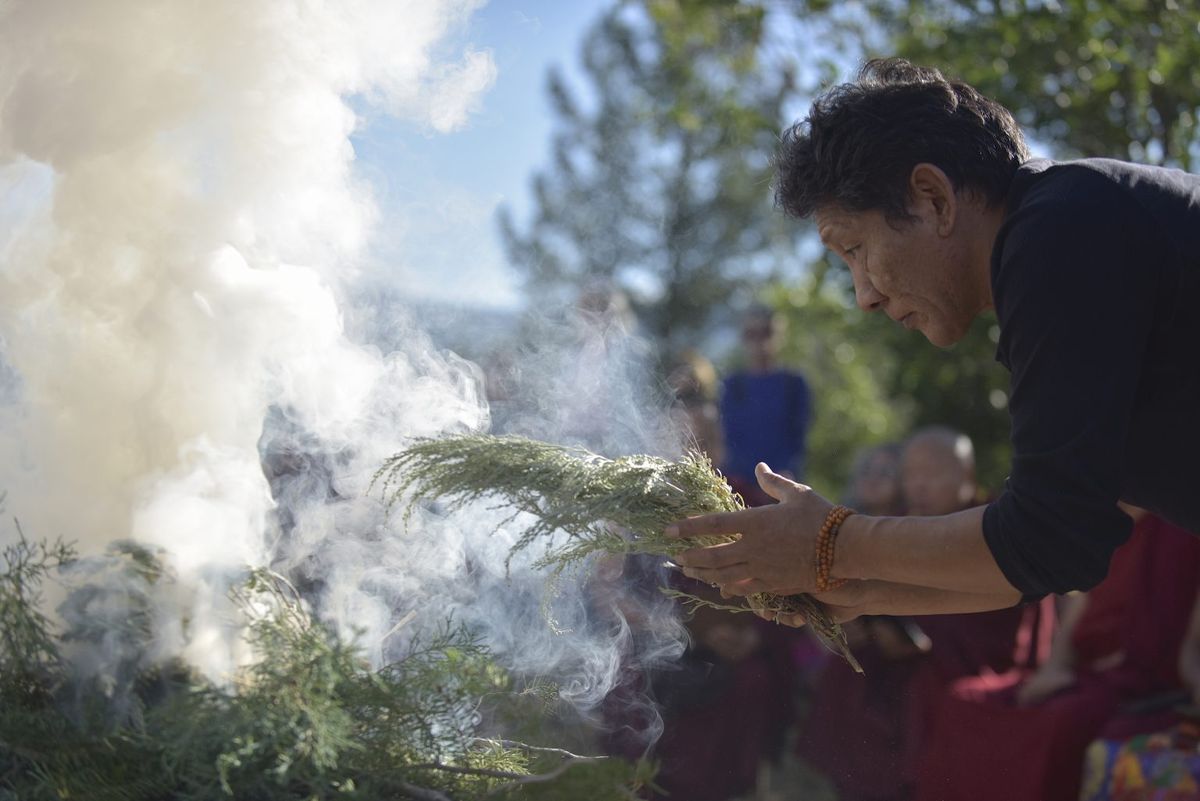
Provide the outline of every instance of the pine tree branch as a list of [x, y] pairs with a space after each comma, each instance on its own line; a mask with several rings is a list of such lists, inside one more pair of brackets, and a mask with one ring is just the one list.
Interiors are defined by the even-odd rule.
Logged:
[[571, 768], [580, 764], [590, 764], [605, 758], [589, 757], [582, 757], [573, 759], [567, 759], [554, 769], [546, 773], [523, 775], [495, 788], [485, 795], [485, 799], [520, 786], [550, 782], [555, 780]]
[[[483, 798], [490, 798], [498, 794], [524, 785], [545, 783], [553, 781], [575, 766], [582, 764], [591, 764], [609, 759], [605, 757], [596, 757], [572, 755], [547, 773], [535, 774], [525, 774], [486, 768], [476, 768], [447, 765], [440, 763], [426, 763], [412, 766], [413, 768], [434, 770], [457, 774], [503, 779], [508, 781], [490, 790]], [[541, 748], [513, 742], [512, 746], [538, 752], [562, 754], [571, 753], [561, 749]], [[506, 742], [504, 741], [486, 741], [490, 742]]]
[[585, 760], [604, 760], [609, 758], [605, 756], [593, 756], [579, 755], [563, 749], [530, 745], [522, 742], [502, 739], [475, 738], [474, 742], [492, 745], [498, 747], [525, 751], [531, 753], [550, 754], [560, 756], [568, 759]]
[[19, 757], [35, 762], [44, 761], [46, 756], [30, 749], [0, 739], [0, 749], [6, 750]]
[[524, 777], [526, 774], [487, 768], [474, 768], [435, 763], [423, 763], [410, 766], [414, 769], [434, 770], [444, 772], [464, 775], [506, 779], [516, 779]]
[[442, 792], [425, 788], [405, 782], [400, 782], [399, 785], [402, 791], [408, 795], [414, 801], [454, 801], [454, 799]]

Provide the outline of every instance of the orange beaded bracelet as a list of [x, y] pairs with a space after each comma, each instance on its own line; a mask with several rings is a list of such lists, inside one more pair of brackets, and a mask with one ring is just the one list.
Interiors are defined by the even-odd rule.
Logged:
[[836, 539], [844, 520], [856, 512], [845, 506], [839, 505], [832, 508], [827, 515], [820, 530], [815, 547], [814, 561], [816, 573], [816, 591], [823, 592], [838, 588], [845, 583], [845, 579], [836, 579], [831, 577]]

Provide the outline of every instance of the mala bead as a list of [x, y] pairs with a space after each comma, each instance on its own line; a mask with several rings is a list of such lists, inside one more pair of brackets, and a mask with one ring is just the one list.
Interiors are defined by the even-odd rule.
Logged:
[[849, 516], [855, 513], [852, 509], [842, 505], [837, 505], [828, 512], [819, 532], [815, 548], [814, 563], [816, 575], [816, 591], [823, 592], [831, 590], [846, 584], [844, 579], [836, 579], [831, 576], [834, 560], [836, 539], [842, 525]]

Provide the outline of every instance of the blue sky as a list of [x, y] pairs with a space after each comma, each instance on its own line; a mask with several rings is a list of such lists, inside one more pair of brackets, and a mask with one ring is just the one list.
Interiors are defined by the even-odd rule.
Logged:
[[518, 278], [508, 267], [495, 220], [496, 207], [507, 203], [522, 220], [530, 209], [529, 179], [534, 170], [546, 163], [554, 123], [545, 90], [548, 67], [560, 66], [574, 86], [582, 86], [578, 66], [579, 45], [589, 25], [612, 3], [606, 0], [494, 0], [478, 10], [450, 44], [490, 50], [498, 71], [496, 79], [465, 128], [446, 134], [422, 130], [410, 122], [372, 114], [354, 138], [359, 171], [372, 183], [382, 213], [372, 264], [405, 296], [511, 309], [521, 304]]

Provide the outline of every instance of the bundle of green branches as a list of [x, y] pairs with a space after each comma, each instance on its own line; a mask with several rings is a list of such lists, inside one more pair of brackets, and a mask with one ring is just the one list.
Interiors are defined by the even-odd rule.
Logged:
[[[556, 531], [568, 534], [566, 541], [549, 545], [534, 565], [562, 570], [594, 554], [654, 554], [670, 556], [694, 546], [730, 541], [733, 537], [710, 537], [688, 542], [665, 537], [664, 530], [671, 523], [690, 516], [744, 509], [744, 503], [702, 453], [690, 452], [677, 462], [644, 455], [609, 459], [587, 451], [520, 437], [474, 434], [419, 441], [386, 461], [375, 477], [390, 507], [404, 500], [406, 520], [421, 503], [438, 502], [458, 506], [499, 495], [516, 511], [531, 514], [532, 522], [513, 546], [508, 559], [537, 542], [554, 543]], [[708, 606], [729, 611], [802, 614], [817, 637], [861, 673], [861, 668], [848, 647], [844, 632], [820, 603], [806, 595], [781, 596], [768, 593], [750, 595], [745, 606], [725, 605], [682, 592], [663, 589], [691, 607]]]
[[[235, 594], [258, 658], [226, 686], [209, 682], [181, 663], [154, 663], [134, 646], [153, 629], [139, 624], [108, 632], [55, 623], [40, 610], [40, 586], [65, 571], [78, 572], [74, 553], [62, 545], [32, 544], [23, 538], [4, 550], [0, 586], [0, 800], [83, 799], [94, 801], [222, 800], [285, 801], [408, 799], [412, 801], [464, 801], [581, 798], [630, 801], [650, 778], [651, 766], [476, 736], [480, 698], [504, 696], [508, 680], [470, 633], [448, 624], [411, 645], [403, 659], [377, 671], [305, 611], [286, 582], [265, 571], [254, 572]], [[152, 619], [138, 604], [153, 597], [137, 589], [137, 581], [169, 581], [155, 555], [132, 543], [118, 544], [109, 557], [127, 568], [132, 584], [112, 583], [74, 589], [65, 604], [81, 603], [100, 612], [132, 604], [131, 619]], [[92, 648], [109, 651], [119, 642], [123, 667], [98, 680], [81, 675], [67, 656]]]

